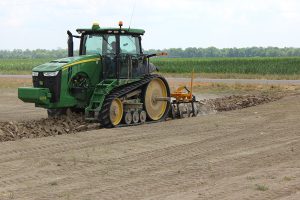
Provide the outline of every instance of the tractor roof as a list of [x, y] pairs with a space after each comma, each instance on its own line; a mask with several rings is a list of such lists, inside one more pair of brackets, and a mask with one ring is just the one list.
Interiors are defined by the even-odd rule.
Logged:
[[77, 29], [76, 31], [81, 34], [84, 33], [97, 33], [114, 34], [120, 34], [118, 33], [125, 34], [138, 35], [142, 35], [146, 32], [142, 29], [136, 29], [126, 28], [122, 28], [123, 24], [123, 22], [121, 21], [119, 21], [119, 28], [100, 27], [98, 22], [94, 22], [91, 28], [85, 28]]
[[122, 28], [123, 24], [123, 22], [121, 21], [119, 21], [119, 28], [101, 27], [100, 27], [98, 22], [94, 22], [91, 28], [85, 28], [77, 29], [76, 31], [81, 34], [84, 33], [96, 33], [113, 34], [123, 34], [138, 35], [142, 35], [146, 32], [142, 29], [138, 29], [126, 28]]
[[93, 28], [82, 28], [75, 30], [79, 33], [105, 33], [112, 34], [121, 32], [122, 33], [137, 35], [143, 35], [145, 32], [146, 31], [142, 29], [124, 28], [111, 28], [107, 27], [101, 28], [96, 27], [98, 28], [91, 27]]

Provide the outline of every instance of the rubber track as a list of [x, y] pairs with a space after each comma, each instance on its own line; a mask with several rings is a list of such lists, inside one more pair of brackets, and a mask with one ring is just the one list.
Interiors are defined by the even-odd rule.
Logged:
[[[114, 127], [110, 120], [109, 111], [111, 103], [115, 98], [119, 98], [135, 90], [144, 86], [149, 83], [149, 82], [155, 78], [160, 78], [166, 84], [167, 88], [168, 95], [170, 95], [169, 87], [167, 82], [165, 78], [159, 75], [155, 74], [154, 74], [149, 75], [144, 76], [144, 78], [139, 81], [132, 83], [124, 85], [125, 86], [118, 87], [111, 92], [111, 93], [107, 95], [105, 99], [101, 110], [99, 114], [99, 121], [102, 126], [106, 128], [110, 128]], [[165, 113], [161, 119], [154, 122], [165, 120], [165, 117], [168, 115], [170, 104], [169, 102]], [[126, 126], [131, 126], [129, 125], [121, 124], [123, 125], [118, 125], [123, 127]], [[131, 125], [136, 125], [141, 124], [139, 123], [137, 124], [133, 124]]]

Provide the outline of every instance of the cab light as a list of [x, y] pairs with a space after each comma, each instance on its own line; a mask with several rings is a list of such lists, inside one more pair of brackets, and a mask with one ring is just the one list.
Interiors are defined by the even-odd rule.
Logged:
[[92, 26], [92, 30], [96, 30], [100, 29], [99, 23], [98, 22], [94, 22]]
[[120, 20], [118, 24], [120, 28], [123, 26], [123, 22], [121, 21]]

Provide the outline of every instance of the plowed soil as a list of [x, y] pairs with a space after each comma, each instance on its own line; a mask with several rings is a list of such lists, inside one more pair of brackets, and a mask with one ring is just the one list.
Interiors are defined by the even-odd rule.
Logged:
[[[28, 138], [43, 137], [59, 135], [66, 134], [71, 134], [79, 132], [98, 129], [100, 128], [100, 124], [96, 123], [89, 123], [85, 121], [83, 115], [73, 113], [68, 115], [53, 119], [49, 118], [43, 118], [39, 120], [10, 121], [8, 122], [0, 122], [0, 141], [12, 141], [24, 138]], [[220, 98], [212, 99], [205, 99], [200, 101], [202, 106], [201, 107], [200, 114], [208, 114], [213, 113], [219, 111], [226, 111], [240, 109], [274, 101], [279, 99], [284, 96], [277, 94], [272, 94], [266, 95], [258, 94], [256, 95], [236, 95], [228, 96]]]
[[[45, 113], [15, 100], [5, 101], [0, 100], [1, 134], [13, 141], [0, 142], [0, 199], [111, 199], [167, 199], [171, 200], [192, 199], [229, 199], [276, 199], [295, 200], [300, 199], [300, 123], [300, 96], [295, 94], [286, 97], [265, 95], [238, 95], [215, 100], [206, 100], [202, 102], [207, 111], [219, 111], [215, 114], [143, 125], [132, 127], [109, 129], [99, 129], [82, 132], [87, 129], [93, 129], [97, 127], [88, 127], [80, 117], [65, 118], [53, 123], [41, 118], [45, 117]], [[42, 137], [38, 138], [19, 139], [23, 137]], [[6, 112], [1, 112], [6, 109], [3, 105], [10, 107]], [[21, 131], [23, 127], [29, 127], [27, 131]], [[41, 128], [46, 126], [50, 127], [48, 131]], [[13, 110], [13, 114], [9, 115], [8, 110]], [[8, 129], [12, 134], [6, 135]], [[56, 131], [57, 126], [62, 128]], [[35, 126], [41, 127], [35, 130]], [[55, 137], [43, 137], [51, 135]]]

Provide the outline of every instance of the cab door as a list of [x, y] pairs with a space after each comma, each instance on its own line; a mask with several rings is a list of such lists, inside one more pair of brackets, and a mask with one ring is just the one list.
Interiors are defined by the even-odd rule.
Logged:
[[120, 77], [121, 79], [125, 79], [138, 78], [144, 75], [147, 71], [145, 66], [145, 60], [141, 50], [140, 42], [140, 38], [139, 36], [127, 35], [120, 35], [120, 58], [121, 62], [120, 67]]

